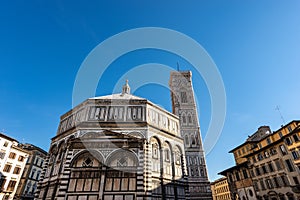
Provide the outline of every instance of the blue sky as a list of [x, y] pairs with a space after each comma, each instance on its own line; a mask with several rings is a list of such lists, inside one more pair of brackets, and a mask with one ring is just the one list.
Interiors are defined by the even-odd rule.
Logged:
[[[283, 123], [275, 108], [278, 104], [286, 122], [299, 118], [299, 95], [300, 82], [298, 76], [300, 64], [300, 1], [188, 1], [181, 3], [183, 1], [112, 1], [108, 2], [100, 1], [47, 1], [18, 1], [13, 4], [6, 2], [0, 6], [0, 64], [1, 68], [0, 91], [0, 130], [22, 142], [29, 142], [48, 150], [51, 138], [55, 136], [60, 115], [72, 108], [72, 90], [78, 69], [90, 51], [107, 38], [125, 30], [141, 27], [164, 27], [184, 33], [194, 39], [204, 47], [218, 67], [224, 82], [227, 96], [227, 114], [224, 128], [215, 148], [206, 156], [210, 180], [216, 180], [218, 172], [235, 164], [228, 151], [242, 142], [261, 125], [269, 125], [275, 131]], [[136, 65], [152, 62], [161, 63], [176, 68], [176, 62], [180, 63], [181, 69], [192, 69], [188, 62], [176, 55], [166, 52], [148, 49], [132, 52], [117, 59], [104, 74], [97, 90], [97, 96], [111, 93], [115, 84], [122, 75]], [[206, 85], [199, 74], [194, 74], [193, 78], [195, 91], [197, 95], [202, 136], [205, 136], [210, 120], [210, 98]], [[170, 95], [168, 90], [158, 85], [153, 84], [140, 87], [135, 94], [146, 98], [170, 110]]]

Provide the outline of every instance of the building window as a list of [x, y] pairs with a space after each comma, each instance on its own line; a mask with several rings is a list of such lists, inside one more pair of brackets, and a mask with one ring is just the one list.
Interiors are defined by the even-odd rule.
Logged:
[[292, 132], [292, 129], [289, 125], [288, 127], [288, 131], [291, 132]]
[[[3, 191], [5, 183], [6, 183], [7, 179], [5, 178], [3, 179], [2, 179], [0, 184], [1, 188], [0, 186], [0, 191], [2, 191]], [[2, 192], [0, 192], [0, 193], [1, 193]]]
[[264, 174], [268, 173], [265, 165], [262, 165], [262, 170]]
[[199, 168], [197, 166], [195, 169], [195, 176], [199, 176]]
[[[25, 194], [28, 194], [29, 191], [31, 186], [30, 181], [28, 185], [26, 185]], [[29, 186], [29, 184], [30, 184], [30, 185]]]
[[289, 184], [289, 182], [286, 176], [284, 175], [283, 175], [280, 177], [283, 184], [283, 186], [288, 186]]
[[285, 143], [289, 146], [290, 144], [291, 146], [293, 142], [292, 141], [288, 136], [285, 140]]
[[201, 177], [204, 177], [204, 170], [202, 169], [200, 169], [200, 173]]
[[257, 156], [257, 158], [259, 161], [263, 160], [263, 157], [260, 152]]
[[255, 191], [258, 191], [259, 189], [257, 181], [253, 181], [253, 183]]
[[21, 170], [21, 168], [19, 167], [15, 167], [13, 173], [14, 174], [19, 174]]
[[192, 118], [191, 114], [188, 114], [188, 123], [191, 124], [192, 124]]
[[165, 161], [169, 162], [170, 160], [170, 153], [169, 149], [165, 149]]
[[197, 165], [198, 165], [197, 157], [194, 157], [194, 164]]
[[157, 144], [153, 144], [152, 147], [152, 157], [156, 159], [158, 159], [158, 145]]
[[9, 184], [8, 185], [7, 190], [8, 192], [12, 192], [14, 190], [16, 183], [16, 181], [14, 180], [10, 180]]
[[7, 163], [4, 167], [3, 171], [6, 172], [10, 172], [12, 165], [8, 164]]
[[275, 148], [271, 148], [270, 151], [270, 155], [274, 155], [278, 153], [277, 152]]
[[254, 194], [252, 190], [250, 189], [249, 188], [248, 192], [251, 198], [252, 197], [253, 197]]
[[[25, 157], [20, 155], [18, 158], [19, 163], [20, 162], [23, 162], [25, 159]], [[28, 155], [28, 157], [26, 156], [28, 158], [26, 163], [29, 164], [32, 160], [31, 161], [32, 156]]]
[[[35, 164], [38, 165], [39, 161], [39, 158], [36, 158], [35, 160]], [[61, 153], [61, 155], [62, 155], [62, 154]]]
[[24, 156], [19, 155], [21, 156], [18, 157], [18, 161], [23, 162], [24, 160]]
[[83, 161], [82, 166], [83, 167], [92, 167], [93, 165], [93, 159], [92, 159], [88, 157]]
[[261, 174], [258, 166], [256, 169], [255, 167], [256, 173], [256, 175], [258, 176], [262, 175]]
[[265, 185], [262, 179], [261, 178], [260, 183], [261, 189], [264, 190], [266, 189]]
[[241, 153], [239, 149], [237, 153], [239, 157], [240, 155], [241, 157]]
[[269, 138], [266, 139], [268, 145], [271, 144], [271, 139]]
[[185, 135], [185, 145], [188, 146], [189, 146], [189, 139], [188, 135]]
[[26, 185], [25, 194], [29, 194], [28, 193], [30, 189], [30, 186], [28, 185]]
[[242, 148], [242, 153], [245, 154], [245, 150], [246, 149]]
[[189, 157], [189, 164], [192, 165], [193, 165], [193, 158], [191, 157]]
[[181, 163], [181, 156], [179, 152], [176, 152], [175, 155], [175, 161], [176, 165], [180, 165]]
[[5, 155], [6, 155], [5, 151], [2, 151], [1, 149], [0, 154], [0, 159], [4, 159]]
[[299, 141], [299, 137], [298, 137], [297, 133], [292, 136], [295, 142], [298, 142]]
[[246, 149], [246, 151], [249, 152], [249, 146], [247, 144]]
[[280, 145], [279, 147], [281, 151], [282, 155], [287, 155], [287, 151], [284, 145]]
[[196, 145], [196, 140], [194, 135], [191, 135], [192, 145]]
[[127, 157], [124, 157], [120, 158], [117, 162], [117, 166], [120, 167], [127, 167], [128, 166]]
[[235, 173], [236, 179], [238, 181], [240, 181], [240, 177], [238, 172]]
[[299, 185], [299, 181], [297, 177], [293, 177], [293, 182], [294, 180], [295, 185]]
[[288, 159], [286, 160], [285, 161], [285, 162], [289, 171], [291, 172], [295, 171], [295, 170], [290, 160]]
[[273, 177], [273, 181], [276, 188], [280, 187], [278, 179], [278, 177]]
[[36, 190], [36, 186], [37, 187], [35, 182], [32, 188], [31, 193], [32, 194], [34, 194]]
[[8, 146], [8, 142], [6, 141], [5, 141], [3, 146], [6, 147]]
[[186, 92], [180, 92], [181, 98], [181, 102], [183, 103], [187, 103], [187, 96]]
[[276, 161], [275, 159], [275, 164], [277, 168], [278, 171], [282, 169], [283, 169], [283, 167], [281, 162], [278, 158]]
[[242, 170], [244, 178], [245, 179], [249, 178], [248, 177], [247, 171], [244, 169]]
[[186, 116], [184, 115], [183, 114], [182, 119], [183, 124], [186, 124]]
[[291, 151], [293, 152], [291, 152], [294, 159], [295, 160], [297, 160], [299, 157], [298, 153], [294, 150]]
[[12, 152], [11, 153], [10, 151], [9, 158], [14, 159], [16, 157], [16, 153]]
[[272, 162], [268, 163], [269, 170], [270, 172], [274, 172], [273, 164], [271, 163]]
[[36, 180], [39, 180], [41, 171], [38, 171], [37, 173]]
[[266, 183], [268, 189], [272, 189], [273, 187], [272, 181], [269, 179], [268, 180], [267, 178]]
[[264, 153], [266, 159], [267, 157], [268, 159], [269, 155], [268, 151], [265, 151]]
[[233, 182], [233, 178], [231, 174], [229, 176], [229, 182], [232, 183]]
[[36, 169], [33, 169], [31, 173], [30, 178], [33, 179], [36, 171]]

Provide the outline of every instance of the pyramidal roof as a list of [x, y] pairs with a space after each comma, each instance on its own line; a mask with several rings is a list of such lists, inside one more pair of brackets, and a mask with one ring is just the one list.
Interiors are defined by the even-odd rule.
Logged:
[[113, 99], [117, 100], [121, 99], [132, 100], [147, 100], [144, 98], [138, 97], [134, 95], [130, 94], [130, 87], [128, 83], [128, 80], [125, 81], [127, 82], [123, 85], [122, 89], [122, 93], [109, 95], [97, 97], [89, 98], [90, 99], [108, 99], [115, 100]]
[[103, 96], [96, 97], [90, 98], [88, 99], [108, 99], [106, 100], [112, 99], [112, 100], [114, 99], [119, 100], [117, 99], [137, 100], [147, 100], [144, 98], [138, 97], [134, 95], [130, 94], [126, 94], [120, 93], [119, 94], [115, 94]]

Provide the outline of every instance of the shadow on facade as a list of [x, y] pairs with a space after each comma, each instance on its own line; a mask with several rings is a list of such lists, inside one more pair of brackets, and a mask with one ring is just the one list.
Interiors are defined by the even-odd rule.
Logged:
[[[101, 199], [110, 200], [120, 200], [143, 199], [147, 197], [154, 199], [187, 199], [189, 195], [188, 193], [187, 180], [185, 176], [184, 155], [179, 147], [170, 145], [169, 143], [158, 143], [155, 138], [151, 139], [149, 144], [145, 139], [131, 136], [118, 134], [111, 132], [101, 133], [90, 133], [79, 139], [74, 137], [70, 138], [67, 142], [52, 146], [48, 157], [45, 163], [46, 166], [43, 171], [36, 195], [36, 199], [51, 200], [57, 199], [76, 200], [97, 200]], [[112, 142], [108, 143], [103, 142], [104, 137], [109, 137]]]

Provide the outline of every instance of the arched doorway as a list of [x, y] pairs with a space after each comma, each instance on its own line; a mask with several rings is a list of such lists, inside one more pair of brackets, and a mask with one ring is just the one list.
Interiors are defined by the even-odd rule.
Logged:
[[122, 200], [135, 200], [136, 189], [138, 160], [134, 153], [123, 149], [119, 149], [110, 153], [107, 157], [105, 163], [103, 156], [97, 151], [92, 152], [85, 151], [76, 156], [72, 160], [70, 170], [71, 170], [66, 199], [69, 200], [77, 200], [81, 199], [88, 200], [96, 200], [100, 199], [111, 200], [115, 199]]
[[102, 172], [103, 163], [97, 159], [88, 151], [85, 151], [74, 157], [71, 163], [71, 170], [69, 182], [67, 192], [67, 200], [76, 200], [78, 199], [95, 200], [99, 199], [99, 193], [101, 180], [103, 171]]

